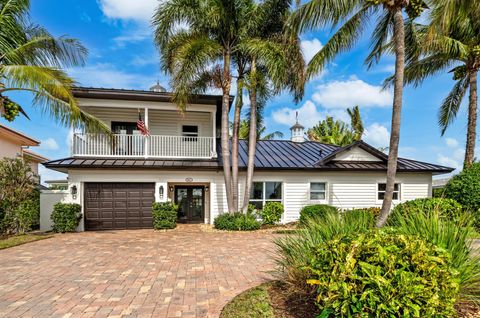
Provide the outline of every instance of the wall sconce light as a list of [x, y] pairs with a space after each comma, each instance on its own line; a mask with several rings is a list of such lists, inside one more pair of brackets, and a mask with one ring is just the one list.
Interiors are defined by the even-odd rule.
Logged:
[[71, 194], [73, 199], [76, 199], [77, 197], [77, 186], [75, 185], [73, 185], [70, 189]]
[[163, 199], [164, 195], [164, 188], [162, 184], [159, 188], [159, 196], [161, 200]]
[[169, 189], [170, 192], [173, 192], [174, 191], [174, 187], [172, 186], [170, 186]]
[[210, 191], [209, 190], [209, 186], [206, 186], [205, 189], [206, 192]]

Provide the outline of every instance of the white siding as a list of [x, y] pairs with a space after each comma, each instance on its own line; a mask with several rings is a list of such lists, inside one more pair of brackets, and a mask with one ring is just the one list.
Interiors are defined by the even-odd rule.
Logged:
[[337, 155], [334, 160], [343, 161], [381, 161], [380, 159], [373, 155], [358, 147], [354, 148], [341, 154]]
[[[386, 177], [384, 173], [366, 172], [305, 172], [299, 171], [277, 172], [267, 172], [257, 171], [254, 177], [254, 181], [279, 181], [283, 183], [283, 201], [285, 212], [282, 222], [288, 222], [297, 220], [302, 207], [309, 204], [322, 203], [331, 204], [343, 209], [358, 207], [364, 207], [381, 206], [381, 201], [377, 201], [377, 183], [384, 183]], [[223, 174], [215, 171], [186, 171], [178, 170], [174, 171], [151, 170], [70, 170], [69, 179], [70, 186], [74, 184], [79, 188], [79, 195], [76, 200], [68, 199], [82, 204], [83, 182], [155, 182], [160, 185], [169, 182], [185, 182], [185, 178], [193, 178], [192, 184], [199, 183], [210, 183], [210, 188], [207, 194], [210, 198], [209, 216], [206, 212], [206, 222], [212, 223], [216, 216], [227, 211], [227, 207]], [[431, 192], [431, 173], [398, 173], [397, 182], [401, 183], [401, 201], [409, 200], [422, 197], [428, 197]], [[309, 196], [310, 182], [327, 182], [327, 201], [310, 201]], [[242, 201], [245, 178], [242, 173], [239, 182], [240, 194], [239, 199], [240, 205]]]
[[[149, 120], [148, 121], [150, 133], [154, 135], [177, 136], [181, 135], [182, 125], [197, 125], [199, 128], [199, 136], [204, 137], [212, 137], [213, 133], [213, 126], [211, 113], [207, 112], [202, 112], [188, 111], [182, 114], [178, 111], [160, 110], [150, 109], [148, 113]], [[120, 122], [136, 122], [138, 118], [138, 109], [130, 108], [124, 108], [94, 107], [90, 107], [86, 110], [91, 114], [103, 121], [111, 128], [111, 122], [119, 121]], [[145, 119], [144, 110], [143, 108], [139, 108], [142, 118]]]

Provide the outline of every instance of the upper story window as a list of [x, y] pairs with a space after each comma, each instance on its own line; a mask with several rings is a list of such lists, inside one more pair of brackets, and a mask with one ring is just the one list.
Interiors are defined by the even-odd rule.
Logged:
[[326, 183], [324, 182], [314, 182], [310, 183], [310, 200], [326, 200]]
[[272, 201], [281, 202], [282, 200], [282, 182], [254, 182], [251, 195], [250, 202], [252, 204], [258, 209], [262, 209], [266, 202]]
[[194, 125], [183, 125], [182, 128], [182, 136], [187, 137], [198, 137], [198, 126]]
[[[377, 193], [377, 199], [379, 200], [383, 200], [385, 195], [386, 189], [386, 183], [380, 183], [378, 184]], [[393, 200], [399, 200], [400, 198], [400, 185], [399, 183], [395, 183], [394, 185]]]

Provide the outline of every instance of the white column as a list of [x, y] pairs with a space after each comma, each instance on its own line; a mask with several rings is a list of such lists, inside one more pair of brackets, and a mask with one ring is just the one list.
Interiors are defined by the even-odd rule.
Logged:
[[212, 145], [212, 153], [213, 157], [217, 157], [216, 148], [216, 110], [215, 110], [211, 113], [212, 121], [212, 134], [213, 138]]
[[[147, 158], [148, 158], [149, 152], [149, 137], [148, 135], [144, 137], [144, 157]], [[149, 110], [146, 106], [144, 109], [144, 120], [147, 130], [149, 130], [149, 121], [148, 112]]]

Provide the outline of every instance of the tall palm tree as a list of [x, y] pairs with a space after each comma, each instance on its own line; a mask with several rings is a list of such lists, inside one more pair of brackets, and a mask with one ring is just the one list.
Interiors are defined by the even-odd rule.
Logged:
[[43, 27], [30, 23], [28, 14], [30, 6], [30, 0], [0, 0], [0, 115], [9, 121], [13, 121], [18, 114], [22, 113], [28, 117], [23, 108], [15, 102], [7, 94], [11, 92], [24, 91], [33, 94], [33, 106], [40, 107], [43, 111], [51, 114], [54, 119], [67, 126], [85, 127], [92, 131], [98, 130], [109, 131], [108, 127], [98, 120], [80, 109], [71, 91], [74, 81], [61, 68], [83, 65], [88, 51], [77, 40], [66, 37], [55, 38]]
[[[405, 69], [405, 82], [418, 87], [426, 78], [447, 71], [453, 74], [453, 78], [456, 82], [451, 91], [443, 101], [440, 107], [438, 120], [442, 137], [446, 130], [455, 119], [466, 94], [469, 89], [468, 120], [464, 168], [470, 167], [474, 160], [477, 119], [477, 79], [480, 66], [480, 19], [477, 2], [470, 2], [458, 3], [455, 7], [456, 14], [451, 17], [448, 24], [442, 22], [448, 10], [448, 6], [434, 6], [429, 25], [422, 25], [411, 22], [407, 26], [407, 65]], [[386, 82], [388, 86], [393, 79], [389, 78]]]
[[358, 104], [351, 109], [349, 108], [348, 107], [347, 112], [350, 118], [351, 123], [350, 124], [352, 130], [354, 134], [353, 138], [355, 142], [361, 140], [364, 132], [364, 127], [359, 108]]
[[249, 122], [247, 175], [245, 182], [245, 189], [242, 208], [243, 212], [247, 212], [253, 182], [254, 166], [256, 147], [256, 142], [260, 136], [259, 131], [266, 129], [261, 125], [263, 120], [262, 111], [268, 97], [287, 88], [293, 95], [296, 102], [303, 96], [305, 79], [304, 72], [305, 65], [298, 36], [286, 37], [284, 32], [290, 13], [291, 0], [267, 0], [256, 5], [256, 9], [252, 13], [254, 27], [248, 28], [250, 40], [243, 50], [249, 64], [249, 70], [245, 80], [250, 102]]
[[343, 22], [336, 32], [320, 51], [313, 57], [308, 66], [307, 74], [311, 76], [320, 72], [328, 62], [332, 61], [336, 55], [351, 48], [360, 38], [370, 19], [376, 18], [376, 24], [372, 36], [372, 50], [366, 61], [368, 65], [375, 64], [383, 53], [390, 36], [393, 36], [393, 50], [395, 54], [395, 73], [391, 133], [388, 162], [386, 191], [382, 206], [382, 212], [377, 221], [377, 226], [384, 226], [389, 215], [392, 202], [397, 165], [401, 115], [403, 100], [403, 92], [405, 53], [405, 29], [403, 13], [405, 9], [412, 19], [420, 15], [426, 5], [422, 0], [313, 0], [299, 7], [291, 22], [291, 28], [295, 31], [303, 31], [314, 28], [322, 28], [331, 23], [334, 27]]
[[[243, 57], [263, 56], [261, 67], [270, 67], [271, 73], [275, 73], [279, 78], [287, 75], [278, 74], [288, 64], [285, 58], [278, 54], [280, 44], [254, 36], [253, 30], [258, 27], [257, 20], [259, 15], [257, 11], [258, 5], [252, 0], [169, 0], [159, 5], [157, 9], [152, 22], [155, 29], [155, 39], [161, 53], [162, 65], [165, 71], [171, 74], [171, 81], [174, 92], [174, 100], [182, 110], [188, 102], [190, 94], [201, 93], [213, 86], [222, 89], [221, 149], [228, 207], [229, 212], [238, 211], [238, 182], [233, 182], [233, 177], [238, 178], [238, 163], [237, 156], [230, 156], [229, 120], [230, 94], [232, 79], [232, 70], [237, 66], [237, 75], [244, 77], [247, 71], [239, 69], [238, 65], [247, 65], [239, 62]], [[234, 131], [237, 131], [242, 94], [238, 93], [234, 119]], [[232, 149], [237, 149], [238, 137], [232, 140]], [[186, 28], [179, 27], [186, 24]]]

